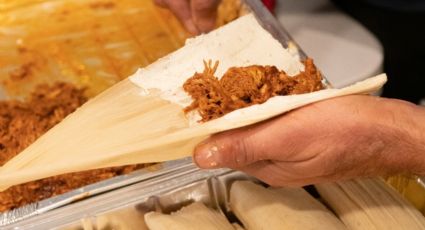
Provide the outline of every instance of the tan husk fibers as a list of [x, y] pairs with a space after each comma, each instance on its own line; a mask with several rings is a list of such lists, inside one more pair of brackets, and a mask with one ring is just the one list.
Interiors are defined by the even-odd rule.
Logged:
[[411, 230], [420, 229], [425, 229], [425, 217], [416, 209], [381, 179], [356, 179], [351, 181], [321, 184], [315, 185], [322, 198], [330, 206], [349, 229], [357, 230], [364, 229], [407, 229]]
[[308, 193], [302, 188], [290, 188], [286, 187], [280, 188], [267, 188], [249, 181], [237, 181], [232, 184], [230, 191], [230, 205], [232, 210], [238, 218], [243, 224], [246, 229], [251, 230], [260, 230], [265, 229], [269, 230], [292, 229], [296, 229], [311, 230], [315, 229], [338, 230], [346, 229], [343, 223], [322, 204]]
[[157, 212], [152, 212], [145, 214], [145, 221], [150, 230], [166, 230], [171, 229], [178, 230], [182, 229], [183, 230], [233, 230], [235, 229], [231, 223], [222, 215], [218, 212], [206, 207], [203, 203], [199, 202], [195, 202], [183, 208], [176, 212], [169, 214], [164, 214]]
[[[0, 168], [0, 191], [14, 185], [61, 174], [100, 168], [142, 163], [167, 161], [190, 156], [196, 144], [215, 133], [253, 124], [273, 117], [304, 105], [329, 98], [352, 94], [366, 94], [378, 90], [387, 81], [384, 74], [341, 89], [327, 89], [309, 94], [273, 97], [263, 104], [237, 110], [218, 119], [201, 124], [190, 125], [189, 119], [184, 115], [181, 104], [169, 102], [161, 98], [161, 93], [150, 89], [148, 94], [140, 94], [141, 88], [128, 79], [122, 81], [88, 102], [49, 131], [17, 156]], [[180, 50], [146, 68], [145, 74], [153, 75], [160, 70], [168, 71], [171, 77], [175, 75], [190, 77], [196, 70], [185, 62], [203, 64], [199, 57], [188, 55], [184, 61], [177, 54], [199, 52], [217, 39], [225, 43], [232, 42], [232, 36], [236, 26], [239, 30], [255, 31], [248, 35], [238, 37], [234, 45], [219, 49], [223, 46], [220, 42], [215, 49], [206, 51], [219, 61], [226, 60], [221, 66], [236, 66], [242, 63], [253, 64], [259, 58], [246, 50], [258, 50], [258, 54], [266, 52], [265, 59], [260, 58], [259, 65], [269, 57], [270, 65], [274, 65], [276, 59], [282, 57], [294, 66], [298, 66], [287, 50], [280, 46], [280, 50], [272, 49], [263, 49], [264, 43], [277, 47], [277, 41], [257, 24], [251, 14], [217, 30], [216, 32], [201, 36], [198, 40], [193, 40]], [[180, 69], [172, 65], [173, 61], [178, 59]], [[244, 45], [229, 53], [237, 44]], [[167, 84], [167, 80], [160, 80], [161, 85]], [[182, 87], [177, 82], [175, 88]]]

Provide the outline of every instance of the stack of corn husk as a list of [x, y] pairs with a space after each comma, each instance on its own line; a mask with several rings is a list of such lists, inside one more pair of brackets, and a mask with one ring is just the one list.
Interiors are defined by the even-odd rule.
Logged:
[[358, 179], [350, 181], [316, 185], [316, 187], [322, 197], [332, 208], [348, 228], [353, 229], [407, 229], [411, 230], [418, 229], [425, 229], [425, 219], [423, 215], [409, 203], [398, 193], [390, 187], [381, 179]]
[[[244, 228], [249, 230], [298, 229], [352, 229], [356, 230], [365, 229], [425, 229], [425, 217], [410, 204], [406, 201], [393, 189], [379, 179], [358, 179], [350, 181], [315, 185], [322, 199], [334, 213], [301, 188], [267, 188], [249, 181], [237, 181], [232, 184], [230, 191], [230, 204], [231, 210], [241, 222]], [[172, 226], [176, 229], [231, 229], [231, 225], [224, 217], [217, 212], [210, 210], [205, 206], [196, 203], [170, 215], [153, 212], [145, 215], [145, 219], [150, 229], [168, 229]], [[237, 229], [243, 227], [233, 225]]]

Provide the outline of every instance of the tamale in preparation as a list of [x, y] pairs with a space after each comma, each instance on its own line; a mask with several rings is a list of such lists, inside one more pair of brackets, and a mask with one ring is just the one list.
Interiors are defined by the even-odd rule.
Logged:
[[[372, 92], [380, 88], [387, 81], [384, 74], [342, 89], [326, 89], [304, 94], [273, 97], [263, 103], [235, 110], [222, 117], [203, 123], [197, 122], [202, 119], [196, 112], [185, 115], [183, 109], [192, 103], [192, 98], [184, 92], [183, 84], [192, 74], [202, 72], [204, 67], [202, 60], [216, 60], [220, 62], [215, 72], [217, 76], [221, 76], [232, 67], [241, 67], [254, 65], [273, 66], [290, 76], [294, 76], [304, 71], [305, 67], [296, 53], [284, 47], [265, 30], [260, 26], [256, 18], [251, 14], [240, 18], [210, 33], [188, 40], [185, 46], [177, 51], [140, 70], [130, 78], [122, 81], [88, 102], [40, 138], [33, 144], [3, 166], [0, 170], [0, 188], [5, 189], [13, 185], [60, 174], [99, 168], [120, 166], [138, 163], [157, 162], [172, 160], [190, 155], [195, 145], [211, 134], [248, 125], [271, 118], [290, 110], [316, 101], [338, 96]], [[53, 165], [46, 169], [45, 164]], [[144, 127], [142, 131], [139, 127]]]

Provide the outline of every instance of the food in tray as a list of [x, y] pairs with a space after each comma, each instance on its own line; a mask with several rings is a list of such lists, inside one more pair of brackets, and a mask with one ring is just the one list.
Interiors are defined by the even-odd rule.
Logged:
[[[0, 71], [0, 81], [9, 96], [18, 97], [26, 96], [30, 92], [39, 84], [66, 80], [78, 86], [88, 87], [86, 91], [89, 96], [94, 96], [119, 81], [125, 78], [136, 70], [181, 47], [190, 35], [172, 13], [167, 10], [156, 7], [153, 0], [36, 0], [0, 1], [0, 51], [0, 62], [2, 67]], [[217, 26], [223, 25], [244, 14], [247, 10], [240, 0], [222, 0], [218, 12]]]
[[351, 181], [321, 184], [315, 185], [322, 199], [326, 202], [349, 229], [357, 230], [366, 229], [407, 229], [411, 230], [420, 229], [425, 229], [425, 217], [392, 188], [387, 185], [382, 179], [356, 179]]
[[[254, 15], [250, 14], [240, 18], [229, 24], [209, 33], [187, 41], [186, 45], [181, 49], [140, 70], [131, 78], [122, 81], [88, 102], [0, 168], [0, 190], [14, 185], [46, 177], [67, 173], [107, 167], [111, 167], [142, 163], [167, 161], [190, 156], [196, 144], [214, 133], [249, 125], [268, 119], [301, 106], [324, 99], [351, 94], [369, 93], [378, 89], [387, 81], [384, 74], [342, 89], [325, 89], [310, 93], [272, 97], [264, 103], [235, 110], [222, 117], [203, 123], [197, 123], [202, 119], [196, 112], [185, 115], [182, 110], [193, 102], [192, 97], [184, 92], [183, 84], [193, 73], [201, 71], [204, 67], [201, 60], [208, 59], [220, 60], [220, 64], [215, 71], [217, 76], [222, 76], [229, 68], [255, 65], [274, 66], [291, 77], [308, 70], [300, 60], [297, 51], [285, 48], [264, 29], [260, 25]], [[51, 167], [42, 167], [48, 163]]]
[[89, 217], [81, 219], [78, 223], [74, 223], [70, 225], [58, 227], [54, 229], [67, 230], [148, 230], [144, 220], [144, 214], [135, 208], [131, 207], [104, 214]]
[[[168, 214], [156, 211], [146, 213], [144, 209], [137, 209], [142, 204], [135, 204], [134, 208], [125, 207], [103, 215], [97, 216], [90, 221], [84, 220], [79, 224], [86, 229], [149, 229], [153, 230], [170, 229], [245, 229], [250, 230], [265, 229], [269, 230], [278, 229], [375, 229], [424, 229], [424, 217], [391, 188], [380, 179], [358, 179], [350, 181], [315, 185], [321, 195], [316, 199], [302, 188], [284, 187], [280, 188], [266, 187], [253, 181], [236, 179], [226, 185], [226, 189], [208, 197], [210, 201], [224, 202], [226, 216], [219, 211], [211, 209], [198, 200], [186, 206], [181, 206], [193, 201], [192, 191], [185, 189], [186, 196], [182, 196], [180, 189], [166, 193], [171, 196], [174, 192], [181, 195], [173, 202], [154, 207], [161, 209], [169, 207], [179, 207], [179, 210]], [[230, 195], [229, 200], [221, 200], [219, 193]], [[161, 198], [162, 194], [157, 194], [155, 196]]]
[[[51, 85], [39, 85], [31, 95], [24, 101], [11, 100], [5, 101], [0, 101], [0, 166], [4, 165], [8, 160], [12, 158], [52, 127], [58, 123], [65, 117], [87, 101], [87, 97], [84, 94], [84, 90], [76, 88], [74, 85], [62, 82]], [[108, 168], [91, 171], [62, 175], [35, 181], [20, 185], [14, 186], [5, 191], [0, 192], [0, 212], [16, 208], [31, 203], [55, 196], [80, 187], [119, 175], [128, 173], [144, 166], [142, 165], [127, 166], [114, 168]]]
[[0, 73], [0, 81], [9, 96], [25, 96], [39, 84], [66, 80], [80, 87], [87, 87], [86, 93], [90, 96], [94, 96], [135, 71], [138, 67], [146, 65], [182, 46], [185, 40], [190, 34], [186, 32], [177, 19], [168, 11], [155, 6], [152, 0], [36, 0], [15, 0], [13, 1], [1, 1], [0, 6], [0, 41], [0, 62], [2, 66]]
[[102, 230], [109, 230], [107, 229], [116, 230], [146, 230], [148, 229], [146, 225], [144, 220], [143, 213], [135, 208], [129, 208], [98, 216], [95, 222], [96, 226], [97, 227], [93, 229]]
[[145, 214], [145, 221], [147, 225], [150, 230], [166, 230], [170, 229], [199, 230], [233, 230], [235, 229], [231, 223], [227, 220], [225, 216], [207, 207], [202, 203], [198, 202], [194, 202], [178, 211], [170, 214], [164, 214], [157, 212], [152, 212]]
[[[195, 165], [191, 165], [183, 173], [174, 173], [156, 178], [103, 194], [85, 201], [44, 214], [22, 224], [18, 223], [9, 227], [21, 226], [25, 228], [31, 226], [37, 229], [96, 229], [100, 230], [115, 229], [151, 229], [173, 222], [175, 226], [188, 224], [194, 219], [201, 221], [200, 215], [208, 216], [212, 213], [226, 219], [236, 228], [235, 222], [245, 229], [278, 229], [309, 229], [312, 225], [314, 229], [344, 229], [345, 225], [348, 229], [416, 229], [417, 224], [422, 222], [424, 217], [408, 203], [386, 183], [378, 179], [358, 179], [350, 181], [316, 185], [320, 193], [315, 190], [312, 186], [307, 189], [287, 187], [279, 188], [270, 187], [243, 173], [230, 170], [216, 170], [208, 171], [197, 169]], [[381, 225], [367, 225], [368, 221], [379, 223]], [[145, 223], [150, 221], [155, 222], [150, 228]], [[193, 223], [191, 227], [199, 227]], [[216, 225], [206, 227], [216, 228]], [[188, 206], [190, 203], [197, 207]]]
[[235, 181], [230, 188], [230, 203], [231, 209], [242, 223], [246, 229], [255, 230], [266, 229], [270, 230], [291, 229], [346, 229], [343, 223], [322, 204], [301, 188], [267, 188], [249, 181]]

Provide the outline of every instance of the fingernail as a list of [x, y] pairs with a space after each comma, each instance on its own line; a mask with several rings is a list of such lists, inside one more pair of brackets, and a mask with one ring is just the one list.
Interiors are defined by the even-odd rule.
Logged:
[[188, 20], [184, 22], [184, 24], [186, 28], [190, 33], [195, 35], [199, 33], [199, 30], [198, 29], [192, 20]]
[[206, 143], [207, 144], [202, 144], [200, 145], [195, 149], [194, 158], [195, 163], [201, 168], [211, 169], [220, 167], [219, 166], [218, 162], [219, 154], [219, 149], [216, 144]]

